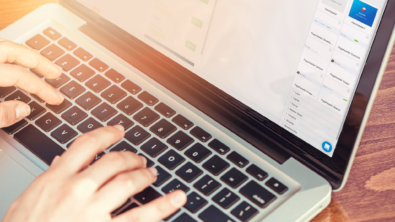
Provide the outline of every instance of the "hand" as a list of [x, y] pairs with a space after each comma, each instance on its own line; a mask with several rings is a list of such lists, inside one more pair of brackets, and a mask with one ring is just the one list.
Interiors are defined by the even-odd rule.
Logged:
[[88, 168], [97, 153], [101, 152], [124, 137], [124, 128], [118, 125], [98, 129], [79, 137], [61, 157], [55, 159], [49, 169], [37, 178], [19, 198], [12, 204], [4, 218], [3, 222], [84, 222], [155, 222], [167, 217], [186, 203], [186, 194], [181, 191], [176, 191], [140, 207], [131, 210], [112, 219], [110, 213], [123, 204], [130, 197], [140, 192], [156, 180], [157, 170], [153, 168], [146, 168], [146, 159], [131, 152], [111, 152], [106, 154]]
[[[27, 71], [24, 67], [29, 68], [34, 68], [44, 76], [49, 79], [54, 79], [60, 76], [62, 72], [62, 69], [35, 51], [27, 48], [21, 45], [0, 39], [0, 87], [17, 86], [21, 89], [29, 93], [35, 94], [48, 103], [53, 105], [57, 105], [63, 102], [64, 97], [48, 84], [33, 74]], [[25, 103], [18, 101], [8, 101], [0, 103], [0, 128], [14, 124], [30, 114], [30, 107]]]

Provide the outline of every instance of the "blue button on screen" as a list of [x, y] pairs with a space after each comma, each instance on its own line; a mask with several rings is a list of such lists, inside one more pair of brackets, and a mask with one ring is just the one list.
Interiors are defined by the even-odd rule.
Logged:
[[332, 145], [330, 143], [325, 141], [324, 143], [323, 141], [322, 147], [324, 151], [329, 153], [330, 152], [332, 151]]

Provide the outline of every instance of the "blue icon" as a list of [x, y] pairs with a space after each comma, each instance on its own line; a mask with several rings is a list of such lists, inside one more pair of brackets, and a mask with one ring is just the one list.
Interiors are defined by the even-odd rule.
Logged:
[[325, 141], [324, 143], [323, 141], [322, 147], [324, 151], [329, 153], [330, 152], [332, 151], [332, 146], [329, 142]]

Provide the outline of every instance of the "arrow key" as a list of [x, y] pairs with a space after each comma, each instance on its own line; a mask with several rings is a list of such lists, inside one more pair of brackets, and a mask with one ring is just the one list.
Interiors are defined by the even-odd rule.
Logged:
[[78, 133], [66, 124], [64, 124], [51, 133], [51, 136], [61, 143], [64, 144], [66, 143], [78, 135]]

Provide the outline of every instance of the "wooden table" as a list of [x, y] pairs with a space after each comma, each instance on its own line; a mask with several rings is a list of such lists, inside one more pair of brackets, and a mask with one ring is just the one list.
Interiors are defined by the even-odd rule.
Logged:
[[[316, 222], [325, 222], [334, 221], [338, 222], [353, 221], [395, 221], [395, 51], [394, 49], [382, 82], [360, 146], [347, 184], [343, 190], [333, 195], [331, 204], [312, 221]], [[0, 0], [0, 30], [12, 23], [31, 11], [43, 4], [57, 1], [49, 0]]]

